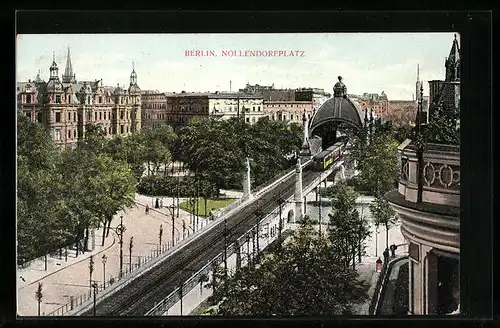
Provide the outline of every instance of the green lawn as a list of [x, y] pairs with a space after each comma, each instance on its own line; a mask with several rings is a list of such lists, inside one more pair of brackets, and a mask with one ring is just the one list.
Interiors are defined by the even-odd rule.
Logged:
[[[187, 201], [184, 201], [179, 204], [180, 208], [188, 212], [195, 213], [196, 213], [196, 206], [198, 206], [198, 214], [201, 216], [208, 216], [208, 213], [205, 213], [205, 203], [203, 199], [199, 199], [195, 204], [193, 207], [195, 209], [193, 210], [190, 205]], [[236, 201], [236, 199], [224, 199], [214, 200], [208, 199], [207, 202], [207, 212], [210, 212], [211, 209], [217, 209], [224, 208], [230, 204]]]

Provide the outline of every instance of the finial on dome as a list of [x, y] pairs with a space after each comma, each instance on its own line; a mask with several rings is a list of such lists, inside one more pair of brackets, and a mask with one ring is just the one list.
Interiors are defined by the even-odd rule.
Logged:
[[454, 35], [454, 39], [456, 39], [457, 38], [457, 34], [455, 33]]
[[333, 91], [334, 89], [334, 97], [346, 97], [347, 93], [347, 90], [345, 85], [342, 81], [342, 77], [340, 76], [338, 76], [338, 80], [339, 80], [334, 86]]
[[132, 65], [134, 71], [135, 70], [134, 61], [132, 61]]

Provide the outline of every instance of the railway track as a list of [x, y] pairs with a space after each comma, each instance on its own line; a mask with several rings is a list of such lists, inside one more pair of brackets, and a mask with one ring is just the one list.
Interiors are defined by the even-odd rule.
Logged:
[[[220, 223], [215, 227], [184, 247], [182, 251], [176, 253], [149, 271], [133, 280], [125, 287], [117, 291], [101, 301], [96, 307], [96, 316], [140, 316], [145, 314], [167, 295], [173, 291], [197, 271], [223, 251], [224, 247], [224, 224]], [[255, 225], [255, 215], [256, 205], [252, 205], [243, 208], [227, 219], [226, 228], [229, 242], [243, 235]], [[295, 184], [295, 175], [292, 175], [277, 187], [261, 196], [259, 201], [260, 209], [267, 214], [276, 208], [276, 200], [280, 195], [285, 200], [293, 195]], [[309, 184], [321, 173], [303, 170], [303, 184]], [[93, 307], [81, 315], [86, 316], [93, 316]]]

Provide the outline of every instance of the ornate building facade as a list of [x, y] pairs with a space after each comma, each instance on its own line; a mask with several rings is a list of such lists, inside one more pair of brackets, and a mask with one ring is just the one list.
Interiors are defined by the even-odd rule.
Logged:
[[175, 130], [188, 123], [191, 118], [198, 117], [211, 117], [224, 120], [234, 117], [242, 117], [246, 123], [252, 124], [256, 122], [261, 118], [265, 116], [264, 111], [263, 100], [261, 96], [249, 94], [241, 92], [220, 92], [194, 93], [182, 92], [180, 93], [172, 93], [166, 94], [166, 101], [167, 105], [166, 116], [166, 124], [171, 125]]
[[166, 93], [162, 93], [158, 91], [147, 90], [142, 92], [141, 93], [141, 101], [142, 123], [142, 128], [154, 128], [163, 125], [167, 124], [168, 106], [168, 98]]
[[137, 83], [137, 74], [134, 67], [130, 76], [130, 84], [127, 89], [107, 87], [102, 85], [102, 80], [88, 81], [77, 81], [71, 63], [70, 50], [68, 49], [66, 68], [61, 80], [59, 76], [58, 66], [54, 59], [49, 69], [50, 73], [48, 82], [42, 80], [39, 72], [34, 81], [22, 82], [17, 82], [17, 108], [34, 122], [38, 122], [47, 128], [50, 132], [56, 146], [74, 148], [78, 140], [84, 137], [87, 124], [98, 124], [102, 126], [107, 137], [111, 137], [115, 135], [127, 135], [141, 130], [141, 102], [140, 89]]
[[246, 123], [252, 124], [257, 122], [257, 121], [265, 116], [263, 100], [262, 96], [242, 93], [243, 92], [225, 93], [216, 92], [208, 95], [209, 115], [222, 119], [228, 119], [234, 117], [242, 117]]
[[[417, 123], [417, 134], [421, 140], [407, 140], [398, 148], [401, 155], [401, 174], [397, 190], [389, 192], [386, 197], [402, 222], [401, 232], [409, 244], [409, 313], [419, 315], [442, 315], [460, 312], [460, 281], [459, 277], [460, 255], [460, 149], [459, 145], [438, 144], [424, 141], [419, 133], [421, 124]], [[455, 93], [460, 84], [456, 74], [460, 67], [454, 61], [458, 56], [458, 43], [455, 38], [452, 49], [454, 59], [451, 54], [446, 63], [447, 73], [446, 79], [452, 79], [451, 83], [443, 85], [435, 96], [431, 90], [431, 97], [446, 101], [446, 95]], [[423, 114], [423, 104], [420, 104], [418, 117]], [[460, 105], [451, 98], [452, 104]]]
[[297, 123], [302, 124], [302, 120], [304, 113], [309, 120], [313, 116], [314, 112], [314, 106], [312, 101], [264, 101], [264, 114], [271, 120], [275, 120], [293, 122]]

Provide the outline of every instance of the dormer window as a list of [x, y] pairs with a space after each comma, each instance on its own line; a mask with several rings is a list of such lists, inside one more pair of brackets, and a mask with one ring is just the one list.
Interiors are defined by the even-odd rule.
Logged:
[[26, 103], [30, 104], [31, 102], [31, 94], [27, 94], [26, 97]]
[[56, 95], [56, 103], [60, 104], [61, 102], [61, 96], [60, 95]]

